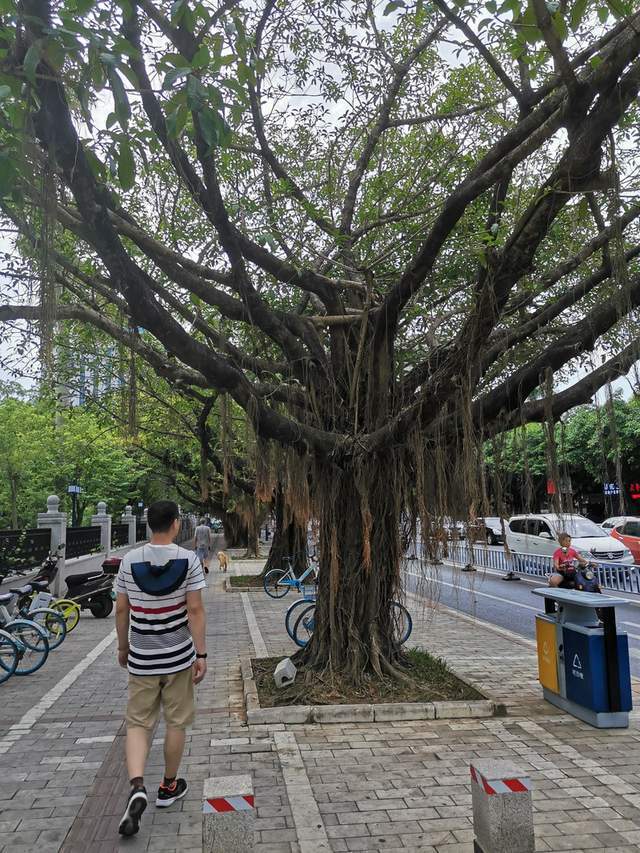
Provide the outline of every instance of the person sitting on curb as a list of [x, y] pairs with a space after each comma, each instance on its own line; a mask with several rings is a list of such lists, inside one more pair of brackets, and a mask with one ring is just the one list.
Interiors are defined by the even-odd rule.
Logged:
[[149, 543], [134, 549], [124, 556], [117, 576], [116, 623], [119, 664], [129, 671], [127, 711], [126, 759], [131, 788], [126, 809], [119, 825], [119, 834], [129, 837], [138, 832], [140, 819], [148, 804], [143, 774], [152, 736], [162, 706], [166, 727], [164, 746], [165, 771], [156, 799], [156, 807], [168, 807], [187, 793], [187, 781], [177, 776], [185, 745], [186, 729], [192, 724], [195, 712], [194, 685], [201, 682], [207, 671], [205, 638], [206, 620], [202, 597], [205, 582], [201, 562], [194, 553], [174, 544], [181, 524], [177, 503], [164, 500], [152, 504], [148, 511], [148, 522], [152, 535]]
[[555, 587], [559, 587], [567, 584], [571, 574], [575, 572], [574, 561], [578, 562], [580, 566], [586, 567], [589, 563], [582, 558], [576, 550], [571, 547], [571, 537], [568, 533], [564, 532], [559, 535], [558, 539], [560, 547], [554, 552], [553, 557], [554, 572], [549, 578], [549, 586]]

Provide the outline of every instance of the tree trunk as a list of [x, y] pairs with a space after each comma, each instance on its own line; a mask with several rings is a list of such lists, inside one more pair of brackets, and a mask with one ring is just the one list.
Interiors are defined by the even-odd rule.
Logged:
[[291, 558], [296, 575], [300, 575], [307, 566], [308, 560], [306, 526], [297, 523], [295, 519], [288, 519], [285, 524], [285, 501], [282, 487], [279, 483], [275, 492], [274, 508], [275, 512], [275, 528], [268, 558], [263, 571], [263, 576], [269, 571], [276, 568], [282, 568], [284, 557]]
[[239, 514], [232, 512], [223, 512], [222, 519], [226, 548], [238, 548], [247, 547], [248, 541], [248, 530], [246, 522]]
[[398, 600], [400, 587], [400, 515], [404, 491], [395, 454], [390, 450], [385, 457], [369, 458], [341, 468], [320, 463], [313, 481], [317, 484], [320, 515], [320, 561], [315, 630], [310, 642], [297, 656], [298, 661], [314, 669], [330, 669], [341, 672], [356, 685], [369, 675], [398, 674], [397, 666], [401, 661], [401, 649], [395, 639], [392, 602]]
[[259, 557], [259, 534], [260, 528], [255, 498], [252, 501], [249, 519], [247, 525], [247, 549], [244, 555], [244, 559], [251, 559]]

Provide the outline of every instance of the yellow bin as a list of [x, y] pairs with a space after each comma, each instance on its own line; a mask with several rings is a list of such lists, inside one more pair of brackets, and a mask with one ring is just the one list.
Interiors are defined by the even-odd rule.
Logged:
[[536, 620], [536, 633], [539, 675], [539, 680], [542, 686], [554, 692], [559, 694], [558, 661], [556, 631], [558, 626], [554, 623], [537, 615]]

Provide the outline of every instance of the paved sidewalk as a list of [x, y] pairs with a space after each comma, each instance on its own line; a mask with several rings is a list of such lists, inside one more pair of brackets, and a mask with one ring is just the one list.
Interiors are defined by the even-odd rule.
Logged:
[[[187, 797], [168, 810], [147, 809], [138, 837], [120, 843], [115, 832], [128, 793], [122, 751], [126, 675], [116, 664], [112, 621], [86, 617], [40, 673], [23, 680], [14, 678], [0, 688], [0, 851], [160, 851], [201, 851], [201, 799], [203, 779], [212, 776], [251, 772], [254, 782], [257, 812], [256, 853], [316, 853], [320, 851], [423, 851], [427, 853], [472, 853], [472, 836], [469, 761], [476, 756], [511, 757], [532, 778], [538, 851], [615, 851], [627, 853], [640, 849], [640, 734], [636, 712], [629, 731], [596, 731], [543, 703], [536, 677], [536, 659], [531, 643], [442, 608], [435, 614], [410, 598], [415, 625], [412, 640], [448, 660], [455, 671], [507, 706], [507, 718], [370, 724], [246, 727], [243, 711], [239, 656], [254, 653], [245, 604], [255, 621], [252, 637], [274, 655], [294, 651], [282, 625], [289, 598], [275, 602], [259, 591], [244, 595], [222, 592], [222, 575], [212, 572], [206, 594], [210, 676], [198, 689], [198, 715], [187, 744], [183, 770], [191, 786]], [[147, 775], [149, 789], [162, 774], [161, 726], [156, 733]], [[240, 574], [259, 570], [259, 562], [233, 561], [230, 571]]]

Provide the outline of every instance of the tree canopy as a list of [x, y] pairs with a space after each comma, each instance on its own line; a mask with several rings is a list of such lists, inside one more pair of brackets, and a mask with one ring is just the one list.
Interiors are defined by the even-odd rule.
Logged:
[[[53, 360], [55, 321], [90, 324], [137, 353], [176, 387], [217, 390], [245, 411], [258, 437], [290, 448], [287, 466], [292, 481], [311, 485], [322, 523], [323, 561], [318, 630], [307, 654], [360, 670], [390, 665], [389, 605], [399, 581], [398, 516], [408, 504], [422, 517], [465, 491], [472, 510], [478, 503], [476, 468], [482, 439], [527, 421], [555, 419], [638, 359], [635, 310], [640, 300], [637, 169], [640, 14], [627, 0], [528, 1], [430, 0], [376, 3], [371, 0], [223, 0], [215, 7], [189, 0], [118, 0], [110, 4], [88, 0], [2, 0], [2, 210], [17, 232], [25, 263], [13, 272], [14, 297], [0, 307], [0, 321], [38, 320], [45, 366]], [[597, 347], [605, 360], [568, 388], [554, 387], [553, 376], [572, 370]], [[40, 304], [20, 297], [37, 272]], [[347, 653], [346, 635], [367, 658]], [[545, 399], [528, 399], [543, 384]]]

